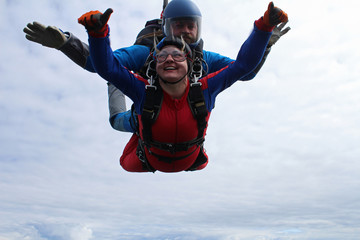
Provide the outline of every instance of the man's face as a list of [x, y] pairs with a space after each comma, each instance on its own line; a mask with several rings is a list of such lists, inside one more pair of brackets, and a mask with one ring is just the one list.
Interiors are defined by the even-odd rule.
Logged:
[[175, 21], [171, 23], [171, 30], [173, 35], [177, 37], [181, 37], [182, 36], [185, 41], [189, 44], [196, 42], [198, 30], [198, 27], [195, 21], [191, 20], [175, 20]]

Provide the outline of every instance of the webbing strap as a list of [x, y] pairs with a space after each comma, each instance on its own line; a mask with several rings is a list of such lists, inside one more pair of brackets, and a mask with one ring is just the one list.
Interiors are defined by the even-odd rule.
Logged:
[[189, 92], [188, 97], [188, 101], [190, 105], [191, 110], [198, 124], [198, 138], [203, 138], [204, 131], [207, 125], [206, 116], [207, 118], [208, 112], [205, 103], [204, 97], [203, 94], [201, 87], [201, 83], [199, 82], [195, 82], [197, 83], [191, 83]]
[[150, 147], [154, 147], [162, 150], [167, 151], [173, 154], [173, 153], [182, 151], [186, 151], [190, 148], [195, 145], [202, 145], [204, 141], [204, 138], [198, 138], [198, 137], [194, 139], [186, 142], [176, 143], [165, 143], [152, 140], [147, 144]]
[[147, 85], [145, 91], [145, 98], [143, 110], [141, 118], [142, 119], [143, 127], [143, 131], [142, 129], [143, 136], [145, 143], [150, 142], [152, 138], [151, 127], [157, 118], [159, 113], [163, 98], [162, 91], [161, 89], [157, 90], [157, 86], [153, 85]]
[[144, 105], [142, 115], [145, 119], [152, 121], [154, 121], [153, 120], [155, 116], [155, 92], [157, 88], [156, 86], [150, 85], [146, 85], [146, 89]]

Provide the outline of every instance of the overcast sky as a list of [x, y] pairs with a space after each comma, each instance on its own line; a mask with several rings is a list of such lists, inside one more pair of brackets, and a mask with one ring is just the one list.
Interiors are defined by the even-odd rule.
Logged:
[[[77, 36], [87, 43], [86, 32], [76, 19], [89, 10], [105, 11], [109, 7], [115, 9], [110, 20], [112, 47], [115, 49], [133, 44], [136, 35], [147, 20], [159, 17], [162, 4], [160, 0], [104, 1], [56, 0], [0, 0], [0, 178], [0, 240], [54, 240], [167, 239], [277, 240], [304, 239], [319, 240], [360, 239], [360, 62], [358, 14], [360, 4], [354, 0], [343, 1], [325, 0], [311, 1], [279, 0], [274, 3], [287, 12], [292, 30], [274, 46], [261, 72], [251, 81], [237, 83], [219, 96], [209, 124], [205, 145], [210, 161], [206, 169], [196, 172], [166, 173], [128, 173], [119, 166], [119, 158], [131, 134], [114, 131], [108, 123], [107, 89], [106, 82], [96, 75], [83, 70], [58, 51], [27, 41], [22, 30], [27, 23], [35, 20], [47, 25], [54, 25]], [[263, 14], [269, 2], [264, 0], [195, 0], [203, 14], [202, 36], [205, 42], [205, 49], [235, 58], [240, 47], [252, 29], [253, 22]]]

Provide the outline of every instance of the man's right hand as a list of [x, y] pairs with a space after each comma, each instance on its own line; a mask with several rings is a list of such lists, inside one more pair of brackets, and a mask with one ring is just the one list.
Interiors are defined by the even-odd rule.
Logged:
[[287, 27], [283, 30], [282, 30], [287, 23], [287, 22], [283, 23], [282, 23], [275, 27], [273, 31], [269, 41], [268, 46], [269, 47], [273, 46], [277, 41], [291, 29], [290, 27]]
[[28, 40], [41, 44], [46, 47], [58, 49], [65, 43], [67, 39], [63, 32], [61, 30], [54, 26], [46, 26], [38, 22], [34, 21], [33, 23], [28, 23], [27, 26], [23, 30], [26, 34], [25, 36]]

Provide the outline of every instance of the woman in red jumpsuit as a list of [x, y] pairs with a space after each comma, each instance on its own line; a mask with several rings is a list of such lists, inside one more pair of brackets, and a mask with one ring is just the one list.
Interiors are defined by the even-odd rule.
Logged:
[[[160, 107], [153, 122], [149, 125], [144, 120], [144, 116], [148, 116], [148, 97], [146, 89], [151, 88], [154, 79], [146, 79], [127, 70], [117, 61], [110, 46], [109, 35], [109, 28], [106, 22], [110, 16], [109, 11], [104, 14], [97, 12], [90, 12], [79, 18], [79, 22], [87, 28], [89, 36], [90, 54], [98, 74], [118, 88], [133, 101], [139, 119], [139, 134], [134, 134], [125, 148], [120, 160], [120, 164], [125, 170], [133, 172], [146, 172], [151, 171], [174, 172], [203, 169], [209, 163], [203, 147], [203, 141], [206, 133], [207, 121], [214, 106], [216, 96], [224, 90], [256, 68], [262, 57], [274, 27], [281, 22], [287, 22], [287, 15], [280, 9], [275, 7], [271, 1], [263, 17], [255, 21], [254, 29], [242, 46], [235, 61], [221, 70], [198, 80], [192, 78], [190, 69], [192, 63], [191, 50], [185, 42], [173, 37], [168, 37], [159, 43], [153, 57], [156, 64], [156, 74], [154, 80], [156, 88], [161, 95]], [[199, 121], [195, 116], [191, 102], [192, 88], [194, 81], [199, 86], [203, 101], [199, 102], [205, 106], [205, 114], [203, 128], [199, 127]]]

